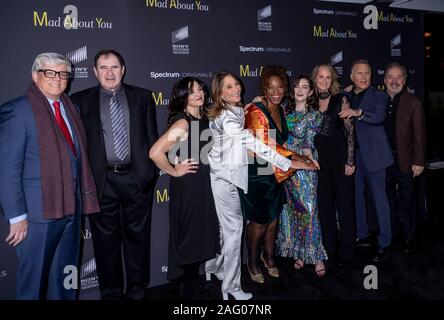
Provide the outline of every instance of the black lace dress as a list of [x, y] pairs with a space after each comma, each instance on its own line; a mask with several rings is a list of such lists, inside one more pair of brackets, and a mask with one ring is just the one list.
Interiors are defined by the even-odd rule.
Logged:
[[342, 260], [349, 261], [354, 258], [355, 225], [354, 204], [354, 194], [353, 175], [349, 176], [345, 175], [345, 165], [354, 166], [355, 140], [353, 119], [343, 120], [338, 116], [343, 103], [349, 99], [342, 93], [331, 97], [327, 109], [323, 114], [323, 121], [320, 133], [315, 137], [315, 146], [318, 152], [319, 162], [321, 169], [318, 174], [318, 194], [319, 214], [325, 248], [329, 257], [337, 257]]

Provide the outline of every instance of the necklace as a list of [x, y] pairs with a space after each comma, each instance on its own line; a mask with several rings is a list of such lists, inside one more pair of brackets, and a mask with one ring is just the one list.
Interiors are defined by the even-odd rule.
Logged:
[[320, 100], [324, 100], [330, 97], [331, 95], [332, 94], [328, 91], [324, 91], [326, 92], [320, 92], [318, 95], [318, 96]]

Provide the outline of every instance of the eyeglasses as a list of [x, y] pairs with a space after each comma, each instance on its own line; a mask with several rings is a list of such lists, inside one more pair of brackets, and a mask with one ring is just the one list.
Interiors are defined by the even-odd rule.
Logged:
[[56, 71], [49, 69], [39, 69], [38, 72], [43, 72], [45, 77], [48, 78], [55, 78], [57, 74], [61, 80], [67, 80], [70, 78], [71, 74], [70, 72], [64, 71]]

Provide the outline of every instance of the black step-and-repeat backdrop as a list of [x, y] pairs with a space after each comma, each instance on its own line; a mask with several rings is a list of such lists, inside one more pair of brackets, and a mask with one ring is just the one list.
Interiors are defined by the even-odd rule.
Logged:
[[[286, 67], [290, 76], [310, 73], [316, 63], [330, 62], [342, 78], [342, 85], [349, 84], [350, 63], [357, 58], [368, 58], [373, 65], [374, 83], [383, 90], [383, 67], [391, 61], [398, 61], [406, 65], [411, 76], [408, 89], [422, 97], [424, 89], [423, 44], [423, 20], [421, 12], [406, 10], [396, 10], [382, 4], [372, 5], [343, 4], [304, 0], [252, 0], [248, 1], [226, 0], [77, 0], [65, 1], [1, 0], [0, 5], [0, 32], [2, 44], [0, 58], [2, 62], [0, 104], [24, 93], [31, 80], [31, 66], [37, 53], [52, 51], [63, 53], [73, 61], [75, 76], [70, 87], [71, 94], [96, 84], [93, 68], [93, 59], [96, 52], [103, 48], [112, 48], [122, 53], [126, 60], [127, 72], [125, 79], [127, 83], [151, 89], [155, 100], [160, 134], [165, 130], [169, 95], [174, 82], [185, 76], [196, 76], [209, 83], [216, 71], [229, 70], [243, 78], [247, 91], [245, 97], [247, 101], [259, 93], [259, 77], [263, 64], [278, 64]], [[151, 242], [151, 287], [166, 283], [168, 231], [168, 177], [161, 176], [156, 187], [153, 212]], [[4, 243], [9, 227], [5, 221], [0, 221], [0, 299], [15, 299], [15, 274], [17, 259], [13, 249]], [[87, 222], [80, 235], [84, 241], [84, 251], [79, 275], [81, 279], [81, 299], [98, 298], [98, 281], [91, 241], [91, 232]]]

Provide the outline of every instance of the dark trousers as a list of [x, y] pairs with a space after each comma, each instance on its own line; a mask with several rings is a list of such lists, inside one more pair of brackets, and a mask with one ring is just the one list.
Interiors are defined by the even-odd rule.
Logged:
[[392, 232], [394, 236], [402, 229], [405, 240], [412, 240], [415, 238], [416, 224], [416, 211], [414, 207], [415, 202], [413, 197], [414, 195], [414, 188], [412, 172], [406, 173], [401, 171], [397, 163], [395, 163], [387, 169], [387, 191], [390, 207]]
[[340, 260], [350, 261], [354, 259], [354, 247], [356, 236], [355, 224], [353, 176], [345, 176], [345, 159], [346, 151], [344, 138], [342, 137], [318, 137], [316, 146], [319, 154], [319, 161], [321, 169], [318, 173], [318, 197], [319, 215], [322, 231], [324, 245], [328, 255], [334, 257], [337, 253]]
[[102, 212], [90, 217], [90, 222], [99, 283], [102, 299], [121, 299], [124, 292], [124, 276], [126, 281], [125, 299], [144, 299], [145, 291], [149, 283], [149, 275], [151, 212], [153, 197], [153, 188], [147, 193], [143, 193], [137, 183], [133, 172], [129, 170], [124, 172], [116, 173], [108, 171], [102, 198], [100, 202]]
[[363, 161], [362, 156], [358, 148], [356, 156], [355, 189], [355, 203], [356, 217], [357, 237], [362, 239], [369, 236], [369, 227], [367, 219], [367, 212], [365, 194], [366, 185], [370, 190], [378, 222], [379, 230], [377, 238], [379, 247], [384, 248], [388, 247], [391, 243], [392, 234], [391, 236], [390, 209], [386, 191], [386, 168], [376, 172], [369, 172], [366, 168]]

